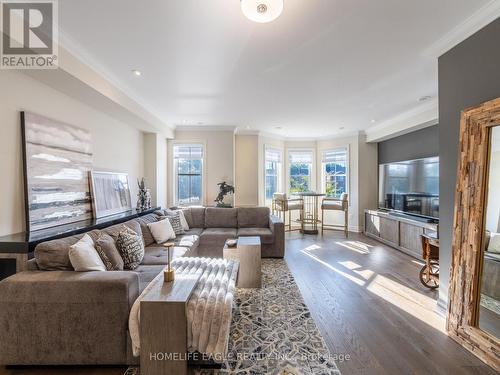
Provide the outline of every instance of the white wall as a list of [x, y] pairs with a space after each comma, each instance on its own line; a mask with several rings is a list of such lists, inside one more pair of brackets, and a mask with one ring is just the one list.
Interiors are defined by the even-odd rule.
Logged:
[[235, 205], [239, 207], [250, 207], [259, 205], [259, 185], [257, 176], [259, 172], [258, 159], [259, 138], [258, 135], [235, 135]]
[[160, 133], [144, 133], [144, 175], [147, 187], [151, 189], [152, 205], [155, 206], [165, 207], [167, 202], [167, 140]]
[[[174, 205], [174, 190], [173, 157], [173, 144], [178, 143], [200, 143], [205, 146], [204, 165], [204, 182], [203, 193], [204, 205], [212, 206], [219, 190], [217, 183], [225, 181], [233, 185], [234, 181], [234, 132], [230, 130], [216, 131], [204, 130], [176, 130], [174, 140], [168, 140], [168, 182], [167, 186], [168, 194], [168, 206]], [[234, 197], [229, 197], [227, 201], [232, 202]]]
[[20, 115], [20, 111], [29, 111], [73, 125], [90, 130], [92, 134], [94, 160], [93, 164], [95, 170], [117, 171], [129, 173], [132, 191], [132, 200], [134, 204], [137, 191], [135, 182], [138, 177], [142, 177], [144, 170], [143, 136], [141, 131], [90, 107], [77, 100], [62, 93], [20, 72], [0, 70], [0, 125], [1, 129], [0, 146], [0, 174], [2, 178], [2, 185], [0, 197], [0, 205], [2, 212], [0, 219], [0, 235], [8, 234], [23, 231], [25, 227], [22, 155]]

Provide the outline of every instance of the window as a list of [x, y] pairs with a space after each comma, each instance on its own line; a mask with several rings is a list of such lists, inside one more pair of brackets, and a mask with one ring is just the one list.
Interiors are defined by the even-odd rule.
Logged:
[[290, 173], [289, 190], [290, 194], [291, 194], [309, 191], [311, 190], [311, 178], [313, 159], [313, 155], [312, 151], [289, 151], [289, 175]]
[[265, 148], [265, 196], [266, 204], [269, 205], [273, 198], [273, 193], [279, 192], [281, 183], [281, 176], [282, 154], [280, 150], [271, 148]]
[[342, 193], [347, 193], [348, 189], [348, 166], [347, 149], [340, 149], [324, 151], [322, 157], [322, 177], [325, 194], [329, 197], [339, 198]]
[[176, 144], [173, 150], [175, 180], [175, 200], [176, 204], [182, 206], [195, 205], [199, 205], [203, 204], [203, 155], [203, 146], [199, 144]]

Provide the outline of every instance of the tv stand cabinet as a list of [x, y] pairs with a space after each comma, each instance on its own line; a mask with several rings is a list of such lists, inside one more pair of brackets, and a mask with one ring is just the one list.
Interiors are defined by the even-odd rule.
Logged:
[[438, 224], [434, 223], [430, 223], [412, 218], [411, 216], [399, 215], [394, 215], [388, 212], [376, 210], [365, 210], [365, 218], [364, 233], [368, 236], [405, 253], [416, 258], [422, 259], [422, 249], [421, 234], [428, 234], [436, 236], [438, 231]]

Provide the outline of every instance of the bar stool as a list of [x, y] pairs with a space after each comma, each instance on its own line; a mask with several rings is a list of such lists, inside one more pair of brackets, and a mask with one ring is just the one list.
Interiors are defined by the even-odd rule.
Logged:
[[[322, 212], [321, 227], [321, 233], [323, 236], [324, 230], [339, 230], [343, 229], [346, 239], [348, 236], [348, 194], [343, 192], [340, 198], [324, 198], [321, 205]], [[324, 224], [324, 212], [329, 210], [336, 211], [343, 211], [345, 216], [344, 225], [340, 225]]]
[[297, 198], [291, 199], [287, 198], [286, 193], [274, 193], [273, 196], [272, 209], [273, 215], [276, 211], [279, 217], [283, 219], [285, 223], [285, 229], [286, 227], [286, 214], [288, 211], [288, 230], [285, 231], [292, 231], [291, 220], [291, 215], [292, 211], [299, 211], [301, 225], [300, 230], [302, 230], [303, 226], [302, 214], [304, 205], [302, 198]]

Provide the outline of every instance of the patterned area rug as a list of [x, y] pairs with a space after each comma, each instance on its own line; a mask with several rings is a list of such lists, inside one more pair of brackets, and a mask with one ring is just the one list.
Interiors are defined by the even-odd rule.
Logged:
[[[195, 368], [191, 368], [190, 372], [195, 375], [213, 375], [224, 374], [247, 375], [269, 374], [282, 375], [339, 375], [340, 372], [331, 358], [325, 343], [303, 300], [297, 285], [284, 260], [278, 259], [263, 259], [262, 268], [262, 289], [237, 289], [231, 327], [228, 356], [220, 370]], [[136, 367], [130, 367], [124, 375], [140, 375], [140, 370]]]

